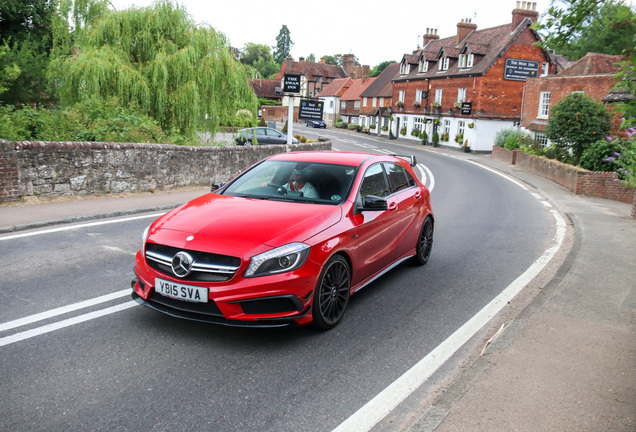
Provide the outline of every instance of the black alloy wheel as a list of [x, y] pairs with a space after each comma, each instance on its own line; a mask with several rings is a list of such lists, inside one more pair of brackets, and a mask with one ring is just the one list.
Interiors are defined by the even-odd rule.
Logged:
[[433, 230], [434, 232], [433, 223], [431, 217], [426, 217], [421, 229], [416, 248], [416, 256], [413, 257], [413, 262], [418, 265], [422, 265], [426, 264], [429, 259], [431, 253], [433, 242]]
[[323, 330], [328, 330], [336, 326], [342, 318], [349, 300], [351, 284], [351, 273], [347, 262], [341, 255], [335, 255], [326, 264], [321, 274], [314, 296], [312, 312], [314, 327]]

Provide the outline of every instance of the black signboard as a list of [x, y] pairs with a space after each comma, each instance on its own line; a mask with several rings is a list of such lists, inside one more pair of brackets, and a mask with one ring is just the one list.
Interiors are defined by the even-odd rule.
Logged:
[[540, 62], [536, 61], [513, 59], [506, 59], [504, 79], [511, 80], [524, 81], [528, 78], [537, 77], [539, 73]]
[[322, 101], [310, 100], [303, 99], [300, 103], [298, 118], [300, 120], [322, 120], [323, 116], [324, 102]]
[[461, 107], [461, 115], [471, 115], [472, 111], [472, 102], [462, 102]]
[[284, 74], [284, 86], [283, 91], [286, 93], [300, 93], [301, 81], [299, 74]]

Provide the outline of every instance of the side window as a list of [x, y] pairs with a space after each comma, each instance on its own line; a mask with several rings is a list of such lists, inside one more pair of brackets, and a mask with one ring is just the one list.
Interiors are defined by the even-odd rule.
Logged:
[[256, 131], [256, 135], [259, 136], [265, 136], [266, 134], [265, 130], [261, 128], [257, 128]]
[[385, 163], [385, 168], [388, 175], [391, 187], [393, 192], [399, 191], [405, 189], [409, 187], [409, 180], [407, 177], [407, 172], [401, 165], [393, 163]]
[[387, 197], [390, 193], [388, 182], [381, 164], [375, 164], [368, 169], [365, 174], [360, 189], [360, 194], [362, 198], [371, 195], [379, 197]]

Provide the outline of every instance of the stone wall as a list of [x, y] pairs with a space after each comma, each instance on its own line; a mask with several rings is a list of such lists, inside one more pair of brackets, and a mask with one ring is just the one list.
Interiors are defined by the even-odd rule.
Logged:
[[253, 146], [198, 147], [156, 144], [74, 142], [13, 142], [0, 140], [0, 203], [16, 201], [29, 197], [48, 199], [71, 196], [105, 195], [115, 193], [132, 193], [188, 187], [209, 186], [216, 181], [227, 181], [243, 170], [264, 158], [274, 154], [290, 151], [331, 150], [330, 141], [309, 144]]
[[597, 197], [632, 204], [632, 217], [636, 219], [636, 188], [626, 187], [617, 181], [618, 175], [614, 172], [593, 172], [582, 168], [576, 167], [543, 157], [534, 156], [517, 150], [510, 151], [500, 147], [494, 146], [492, 156], [496, 159], [509, 163], [518, 165], [526, 170], [550, 180], [560, 185], [575, 194]]

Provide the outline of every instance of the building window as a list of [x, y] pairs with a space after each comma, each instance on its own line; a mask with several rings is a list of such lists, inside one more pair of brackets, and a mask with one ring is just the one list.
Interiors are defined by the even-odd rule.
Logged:
[[548, 118], [549, 114], [550, 104], [550, 97], [551, 93], [549, 92], [541, 92], [540, 94], [540, 98], [538, 114], [538, 118]]
[[341, 109], [344, 109], [342, 110], [346, 109], [346, 101], [341, 101]]
[[423, 119], [420, 117], [415, 117], [414, 120], [414, 130], [419, 130], [420, 132], [423, 128]]
[[544, 133], [539, 132], [535, 132], [534, 135], [534, 140], [540, 147], [544, 148], [549, 146], [549, 141], [547, 137]]
[[460, 54], [458, 58], [458, 67], [461, 68], [465, 68], [466, 66], [467, 60], [467, 56], [464, 54]]
[[381, 97], [379, 100], [379, 105], [380, 107], [384, 107], [384, 97]]
[[[462, 121], [458, 121], [458, 132], [457, 130], [458, 135], [463, 135], [465, 132], [465, 121], [461, 120]], [[463, 144], [463, 141], [462, 143], [459, 144]]]
[[366, 107], [367, 107], [367, 97], [364, 97], [363, 100], [363, 106]]
[[541, 76], [547, 76], [549, 73], [549, 63], [547, 62], [543, 62], [542, 65], [542, 69], [540, 77]]
[[355, 110], [359, 110], [360, 108], [360, 100], [356, 100], [354, 103], [354, 108]]
[[442, 89], [436, 89], [435, 94], [435, 102], [440, 105], [441, 105], [442, 101]]
[[448, 70], [449, 64], [449, 57], [444, 57], [439, 60], [439, 69], [440, 71], [444, 71]]
[[421, 59], [419, 63], [419, 67], [418, 70], [420, 73], [424, 73], [428, 71], [428, 61], [424, 60], [426, 59]]
[[404, 103], [405, 99], [405, 92], [404, 90], [400, 90], [399, 93], [399, 97], [398, 101]]
[[422, 91], [421, 89], [417, 89], [416, 92], [415, 102], [420, 103], [421, 103], [422, 97]]
[[460, 88], [458, 89], [457, 102], [464, 102], [466, 99], [466, 88]]
[[333, 108], [333, 100], [330, 100], [329, 103], [329, 108]]
[[474, 53], [473, 55], [472, 53], [467, 55], [466, 66], [466, 68], [470, 68], [473, 66], [474, 60]]
[[405, 75], [409, 73], [409, 66], [405, 59], [401, 64], [400, 67], [400, 73], [401, 75]]
[[445, 121], [444, 119], [444, 133], [450, 135], [450, 128], [451, 130], [450, 124], [451, 124], [450, 120], [446, 119]]
[[372, 104], [373, 107], [376, 107], [377, 105], [378, 99], [377, 97], [373, 97]]

